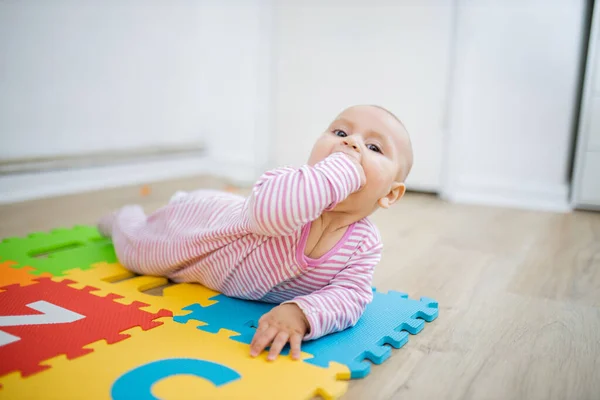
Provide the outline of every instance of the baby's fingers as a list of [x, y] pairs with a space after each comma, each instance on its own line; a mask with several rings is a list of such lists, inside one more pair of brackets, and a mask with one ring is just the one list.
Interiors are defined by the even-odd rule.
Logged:
[[290, 343], [292, 358], [296, 360], [300, 359], [301, 351], [301, 347], [302, 337], [301, 335], [297, 333], [293, 333], [290, 338]]
[[256, 333], [250, 346], [250, 354], [254, 357], [261, 353], [272, 341], [278, 331], [277, 327], [271, 326], [261, 329], [259, 328]]
[[289, 334], [285, 331], [280, 331], [275, 338], [271, 346], [267, 359], [271, 361], [275, 359], [279, 354], [287, 342], [289, 338]]

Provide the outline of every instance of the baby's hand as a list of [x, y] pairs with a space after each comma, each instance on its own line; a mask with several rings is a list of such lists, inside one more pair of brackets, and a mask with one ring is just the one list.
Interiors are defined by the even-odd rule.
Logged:
[[295, 304], [283, 304], [274, 308], [260, 318], [257, 330], [250, 345], [250, 354], [254, 357], [261, 353], [264, 349], [270, 345], [270, 350], [267, 359], [274, 360], [279, 354], [289, 340], [293, 359], [300, 359], [300, 346], [303, 338], [309, 328], [309, 324], [302, 310]]
[[360, 183], [361, 181], [360, 187], [361, 189], [365, 186], [366, 182], [366, 176], [363, 168], [361, 164], [357, 161], [353, 159], [354, 162], [359, 172], [360, 178]]
[[359, 156], [354, 156], [346, 154], [348, 159], [350, 159], [357, 169], [360, 177], [360, 188], [363, 188], [366, 183], [366, 176], [363, 168], [358, 157]]

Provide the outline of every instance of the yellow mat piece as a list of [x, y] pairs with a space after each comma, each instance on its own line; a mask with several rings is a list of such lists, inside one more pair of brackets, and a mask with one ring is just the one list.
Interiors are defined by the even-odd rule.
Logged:
[[191, 304], [197, 303], [204, 307], [217, 303], [209, 298], [220, 294], [199, 284], [191, 283], [181, 283], [163, 288], [162, 297], [141, 292], [168, 284], [167, 278], [154, 276], [137, 276], [126, 269], [118, 263], [99, 263], [86, 270], [75, 269], [66, 271], [64, 276], [52, 278], [56, 281], [71, 280], [76, 282], [68, 285], [80, 289], [87, 285], [99, 289], [90, 293], [103, 297], [111, 293], [124, 297], [115, 301], [124, 304], [130, 304], [136, 300], [149, 305], [139, 309], [153, 313], [157, 312], [161, 309], [167, 309], [177, 313], [182, 312], [182, 308]]
[[[62, 356], [46, 361], [53, 368], [23, 379], [17, 374], [10, 374], [4, 378], [4, 389], [0, 391], [0, 399], [70, 399], [85, 400], [163, 399], [309, 399], [319, 395], [326, 399], [338, 398], [345, 393], [349, 382], [336, 380], [337, 374], [351, 374], [346, 366], [333, 362], [327, 370], [283, 355], [273, 362], [266, 361], [267, 351], [253, 359], [249, 354], [249, 346], [229, 339], [234, 332], [223, 330], [214, 335], [197, 329], [197, 323], [180, 324], [169, 318], [159, 318], [164, 324], [145, 332], [137, 327], [124, 332], [132, 336], [124, 341], [109, 345], [103, 340], [84, 347], [95, 351], [71, 361]], [[303, 358], [311, 357], [303, 353]]]

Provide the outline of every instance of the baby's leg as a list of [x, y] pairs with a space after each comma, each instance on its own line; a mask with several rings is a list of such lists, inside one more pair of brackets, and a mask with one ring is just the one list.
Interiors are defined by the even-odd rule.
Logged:
[[184, 191], [178, 191], [173, 194], [169, 200], [169, 204], [183, 200], [188, 201], [201, 201], [206, 198], [213, 197], [226, 197], [228, 198], [235, 195], [225, 191], [214, 189], [206, 188], [204, 189], [199, 189], [192, 191], [188, 192]]
[[178, 191], [170, 198], [169, 203], [171, 203], [184, 198], [185, 197], [189, 195], [189, 193], [184, 191]]
[[[101, 217], [97, 224], [98, 229], [101, 234], [106, 237], [112, 237], [112, 229], [116, 215], [117, 211], [114, 211]], [[181, 200], [189, 195], [189, 193], [184, 191], [178, 191], [169, 199], [169, 204], [177, 201]]]

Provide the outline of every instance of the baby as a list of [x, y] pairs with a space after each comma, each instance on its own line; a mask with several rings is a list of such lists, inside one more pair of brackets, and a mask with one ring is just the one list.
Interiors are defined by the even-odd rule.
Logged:
[[307, 164], [299, 168], [279, 168], [264, 173], [255, 184], [248, 198], [212, 190], [202, 190], [174, 195], [167, 205], [147, 217], [138, 205], [127, 206], [102, 218], [98, 227], [104, 235], [112, 237], [117, 257], [124, 267], [138, 274], [164, 276], [175, 282], [196, 282], [229, 296], [279, 304], [261, 317], [250, 347], [250, 354], [255, 357], [270, 345], [268, 360], [274, 360], [289, 341], [292, 359], [299, 359], [301, 342], [346, 329], [356, 323], [372, 298], [372, 276], [381, 256], [382, 246], [378, 230], [367, 217], [379, 208], [388, 208], [405, 194], [404, 182], [412, 166], [413, 158], [410, 138], [402, 123], [391, 113], [382, 107], [359, 105], [344, 110], [321, 135], [315, 143]]

